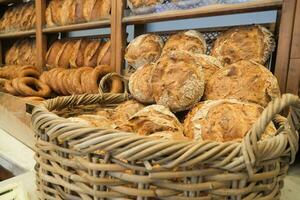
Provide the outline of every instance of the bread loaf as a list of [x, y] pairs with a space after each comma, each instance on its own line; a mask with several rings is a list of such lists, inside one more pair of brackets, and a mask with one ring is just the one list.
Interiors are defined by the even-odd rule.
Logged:
[[111, 8], [111, 0], [94, 0], [94, 5], [89, 17], [87, 20], [88, 21], [94, 21], [109, 17]]
[[4, 13], [1, 19], [1, 23], [0, 30], [3, 31], [9, 31], [28, 30], [34, 28], [36, 22], [31, 19], [35, 18], [35, 12], [34, 3], [30, 2], [26, 3], [15, 4], [9, 7]]
[[83, 66], [84, 66], [84, 53], [89, 43], [89, 41], [84, 39], [83, 39], [76, 41], [76, 43], [74, 45], [72, 54], [70, 59], [70, 63], [71, 67], [76, 68]]
[[128, 121], [133, 115], [139, 111], [144, 108], [144, 106], [136, 101], [134, 100], [128, 100], [118, 105], [114, 110], [111, 117], [114, 122], [117, 126], [117, 130], [118, 129], [125, 131], [131, 131], [131, 127], [127, 124], [129, 123]]
[[97, 59], [100, 51], [101, 46], [101, 42], [96, 40], [91, 40], [93, 41], [90, 41], [85, 50], [84, 55], [84, 66], [86, 66], [95, 67], [97, 64]]
[[163, 49], [163, 54], [176, 50], [182, 50], [190, 52], [190, 53], [205, 54], [207, 50], [207, 47], [206, 42], [203, 35], [197, 31], [193, 30], [188, 30], [190, 31], [180, 32], [171, 36], [170, 37], [167, 41]]
[[74, 0], [64, 0], [62, 4], [60, 16], [61, 20], [61, 25], [65, 25], [72, 24], [76, 22], [76, 1]]
[[155, 133], [166, 132], [180, 134], [181, 134], [183, 138], [183, 127], [174, 114], [167, 108], [161, 105], [152, 105], [146, 107], [139, 111], [130, 118], [128, 126], [132, 127], [132, 131], [140, 135], [150, 135]]
[[6, 51], [5, 58], [5, 63], [9, 65], [31, 65], [35, 66], [36, 62], [36, 54], [35, 41], [32, 39], [20, 39], [22, 40], [17, 40], [7, 52]]
[[157, 62], [153, 70], [152, 75], [151, 81], [153, 96], [157, 104], [163, 105], [169, 108], [174, 112], [186, 110], [190, 108], [201, 99], [204, 91], [204, 74], [201, 66], [196, 56], [184, 51], [173, 51], [163, 55]]
[[65, 41], [61, 47], [59, 52], [57, 52], [57, 54], [55, 62], [55, 66], [59, 67], [68, 68], [69, 68], [70, 64], [70, 59], [72, 54], [74, 50], [74, 47], [75, 41], [71, 40], [67, 41]]
[[100, 49], [97, 60], [97, 65], [110, 65], [111, 63], [111, 42], [109, 39], [107, 42], [103, 43], [103, 44], [100, 48]]
[[153, 6], [160, 3], [163, 3], [163, 0], [146, 0], [148, 1], [142, 0], [127, 0], [128, 6], [132, 9], [138, 8], [145, 7]]
[[205, 93], [205, 99], [212, 100], [233, 98], [238, 100], [251, 102], [259, 104], [265, 107], [273, 99], [280, 96], [280, 91], [277, 80], [273, 74], [267, 69], [263, 66], [253, 61], [240, 61], [233, 64], [227, 66], [223, 68], [217, 72], [211, 77], [206, 86]]
[[129, 83], [129, 88], [130, 92], [134, 98], [140, 102], [148, 104], [153, 103], [156, 101], [154, 100], [153, 95], [151, 83], [152, 71], [154, 67], [155, 64], [151, 63], [152, 64], [147, 64], [139, 68], [130, 76]]
[[246, 26], [248, 27], [233, 28], [229, 30], [217, 38], [212, 48], [211, 55], [218, 58], [223, 61], [227, 64], [231, 64], [236, 62], [240, 60], [252, 60], [261, 64], [264, 64], [269, 58], [271, 53], [274, 49], [275, 45], [275, 42], [273, 38], [273, 34], [267, 29], [261, 26]]
[[197, 54], [197, 59], [200, 64], [202, 67], [204, 72], [205, 82], [206, 83], [207, 83], [211, 76], [216, 73], [219, 69], [223, 68], [223, 63], [221, 61], [214, 57], [208, 55], [202, 54]]
[[133, 66], [133, 67], [137, 68], [149, 63], [154, 62], [160, 57], [164, 43], [160, 36], [152, 34], [145, 34], [135, 38], [135, 39], [130, 42], [125, 51], [125, 59], [129, 65]]
[[61, 15], [63, 12], [62, 8], [64, 1], [58, 0], [51, 0], [48, 5], [46, 9], [46, 22], [47, 26], [51, 27], [52, 26], [62, 25], [63, 24], [62, 20]]
[[[185, 135], [191, 139], [200, 140], [208, 140], [220, 142], [224, 142], [236, 140], [241, 140], [245, 136], [252, 126], [257, 120], [263, 111], [263, 107], [256, 104], [250, 103], [242, 102], [232, 99], [226, 100], [218, 100], [201, 102], [195, 107], [190, 112], [184, 122], [184, 127]], [[275, 135], [276, 131], [273, 123], [270, 123], [265, 131], [262, 136], [262, 139]]]
[[57, 67], [56, 64], [56, 58], [63, 45], [63, 42], [60, 40], [55, 41], [52, 45], [51, 45], [46, 54], [46, 65], [48, 69], [53, 69], [51, 68]]

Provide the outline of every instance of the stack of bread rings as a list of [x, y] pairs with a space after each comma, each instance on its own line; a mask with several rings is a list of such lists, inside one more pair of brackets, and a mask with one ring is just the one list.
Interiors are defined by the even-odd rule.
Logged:
[[[101, 79], [107, 74], [112, 72], [111, 67], [107, 65], [100, 65], [94, 68], [90, 67], [83, 67], [76, 69], [55, 68], [43, 73], [40, 78], [41, 82], [48, 85], [54, 92], [60, 95], [67, 95], [89, 93], [98, 93], [98, 85]], [[112, 77], [110, 83], [108, 87], [108, 91], [104, 92], [120, 93], [123, 89], [123, 85], [121, 79], [118, 77]]]
[[9, 65], [11, 66], [6, 66], [0, 69], [0, 87], [2, 87], [2, 90], [16, 96], [30, 97], [34, 97], [45, 98], [50, 96], [51, 92], [50, 88], [39, 80], [40, 72], [36, 67], [27, 65], [28, 66]]

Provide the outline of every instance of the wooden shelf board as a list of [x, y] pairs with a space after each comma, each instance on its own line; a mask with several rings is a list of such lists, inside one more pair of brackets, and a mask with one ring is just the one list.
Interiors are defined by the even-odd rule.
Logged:
[[9, 38], [17, 37], [21, 37], [33, 35], [35, 34], [35, 30], [28, 30], [26, 31], [10, 32], [4, 33], [0, 33], [0, 39]]
[[105, 19], [105, 20], [89, 22], [77, 24], [65, 25], [66, 26], [48, 27], [42, 29], [43, 33], [49, 33], [64, 32], [80, 30], [90, 29], [101, 28], [109, 27], [110, 25], [110, 19]]
[[213, 5], [185, 10], [180, 10], [168, 11], [160, 13], [155, 13], [143, 15], [129, 16], [123, 18], [122, 22], [126, 24], [141, 24], [155, 22], [171, 20], [175, 20], [189, 18], [203, 17], [223, 15], [242, 13], [262, 11], [272, 10], [279, 9], [282, 7], [283, 0], [262, 0], [256, 1], [243, 3], [231, 4], [221, 4]]

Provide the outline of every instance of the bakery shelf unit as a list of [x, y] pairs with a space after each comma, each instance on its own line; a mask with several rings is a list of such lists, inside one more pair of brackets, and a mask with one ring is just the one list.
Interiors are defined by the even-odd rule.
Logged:
[[[185, 10], [176, 10], [150, 14], [138, 15], [132, 15], [127, 6], [125, 0], [118, 1], [117, 10], [117, 16], [116, 23], [118, 28], [115, 34], [118, 41], [116, 48], [116, 68], [117, 72], [121, 73], [124, 63], [124, 52], [126, 45], [127, 38], [126, 37], [126, 27], [133, 24], [135, 31], [135, 35], [144, 34], [148, 23], [196, 18], [203, 17], [220, 16], [235, 14], [260, 12], [261, 11], [277, 11], [277, 18], [275, 23], [271, 26], [275, 35], [277, 42], [276, 52], [272, 55], [272, 71], [278, 79], [282, 92], [286, 92], [286, 86], [289, 61], [290, 48], [292, 37], [292, 33], [295, 10], [297, 0], [265, 0], [251, 1], [243, 3], [231, 4], [219, 4]], [[213, 30], [201, 29], [199, 30], [203, 32], [205, 31], [212, 32]], [[164, 33], [160, 33], [158, 34], [167, 35], [168, 31]], [[218, 27], [214, 31], [218, 31]], [[215, 38], [208, 38], [212, 40]]]
[[[112, 40], [112, 52], [114, 51], [115, 43], [114, 34], [113, 32], [114, 28], [115, 10], [117, 0], [111, 0], [111, 12], [110, 17], [101, 19], [100, 21], [83, 22], [75, 24], [65, 25], [61, 26], [47, 27], [45, 17], [47, 3], [50, 1], [44, 0], [35, 0], [37, 16], [36, 40], [37, 44], [37, 54], [38, 56], [37, 65], [42, 68], [45, 66], [45, 57], [47, 49], [49, 42], [56, 37], [58, 33], [65, 33], [62, 35], [68, 37], [68, 32], [87, 30], [91, 29], [95, 29], [110, 28], [111, 33], [108, 37]], [[106, 38], [107, 35], [101, 35], [99, 31], [99, 34], [91, 36], [91, 38]], [[116, 66], [114, 65], [116, 59], [112, 53], [111, 60], [112, 66]]]

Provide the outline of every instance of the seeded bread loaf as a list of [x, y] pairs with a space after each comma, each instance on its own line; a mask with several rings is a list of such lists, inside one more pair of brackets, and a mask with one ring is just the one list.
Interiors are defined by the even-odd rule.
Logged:
[[[208, 140], [220, 142], [225, 142], [235, 140], [241, 140], [245, 136], [252, 126], [257, 120], [263, 111], [263, 107], [256, 104], [243, 102], [233, 99], [228, 99], [226, 100], [216, 100], [201, 102], [190, 111], [184, 123], [185, 134], [188, 138], [198, 140]], [[275, 135], [276, 130], [273, 123], [270, 123], [263, 135], [262, 134], [262, 139]]]

